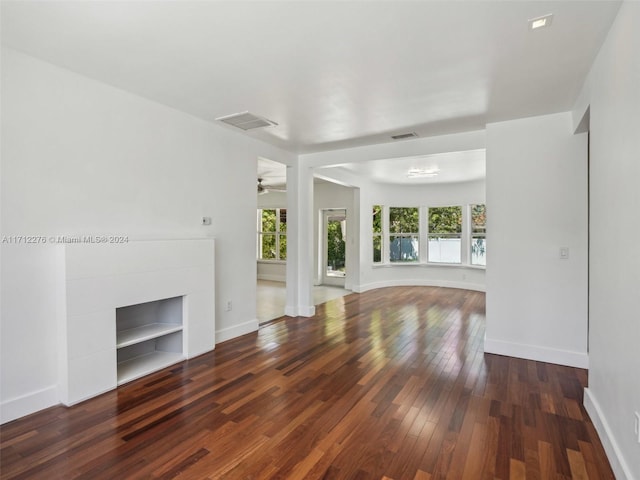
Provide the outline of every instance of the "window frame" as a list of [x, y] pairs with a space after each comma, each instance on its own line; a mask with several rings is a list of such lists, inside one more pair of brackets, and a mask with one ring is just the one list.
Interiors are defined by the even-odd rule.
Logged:
[[[384, 216], [385, 209], [383, 205], [377, 204], [372, 205], [372, 246], [373, 250], [372, 255], [372, 264], [377, 265], [385, 263], [385, 247], [384, 236], [385, 226], [386, 222], [384, 220], [385, 214]], [[380, 243], [380, 258], [377, 262], [375, 259], [375, 247], [376, 239], [378, 239]], [[377, 214], [380, 218], [380, 231], [378, 232], [375, 231], [375, 223], [374, 219]], [[377, 213], [374, 212], [377, 206], [379, 209]]]
[[[387, 232], [386, 230], [389, 245], [388, 252], [388, 260], [389, 264], [419, 264], [421, 261], [421, 231], [420, 224], [421, 208], [417, 206], [408, 207], [404, 206], [402, 207], [397, 206], [393, 207], [389, 207], [387, 215]], [[403, 231], [399, 232], [391, 232], [391, 217], [393, 209], [407, 209], [416, 210], [417, 213], [418, 227], [416, 232]], [[414, 251], [418, 254], [415, 259], [407, 260], [391, 260], [391, 251], [392, 237], [396, 238], [400, 238], [400, 255], [402, 255], [402, 238], [409, 238], [413, 239], [415, 237], [417, 241], [417, 247]]]
[[[486, 267], [486, 203], [476, 203], [474, 204], [469, 204], [469, 243], [468, 247], [469, 261], [469, 265], [476, 267]], [[483, 232], [475, 232], [474, 217], [473, 211], [474, 207], [478, 207], [483, 206], [484, 224], [482, 227]], [[474, 247], [474, 238], [482, 239], [484, 244], [481, 256], [484, 257], [484, 263], [473, 263], [474, 253], [473, 251]]]
[[[435, 206], [431, 205], [426, 207], [427, 223], [427, 232], [426, 236], [427, 244], [427, 254], [426, 263], [437, 265], [463, 265], [463, 237], [465, 224], [464, 220], [465, 214], [465, 209], [463, 205], [447, 205]], [[459, 255], [460, 261], [456, 262], [439, 261], [431, 260], [431, 250], [429, 247], [430, 239], [435, 236], [442, 238], [460, 239]], [[443, 209], [445, 208], [458, 208], [460, 213], [459, 232], [439, 232], [435, 233], [431, 231], [431, 209]]]
[[[472, 263], [472, 245], [473, 239], [479, 237], [479, 233], [473, 233], [472, 207], [478, 205], [484, 205], [486, 210], [486, 202], [481, 203], [466, 203], [455, 205], [432, 204], [415, 207], [390, 207], [381, 203], [372, 204], [370, 208], [373, 215], [374, 207], [379, 207], [382, 213], [381, 220], [381, 232], [374, 232], [374, 223], [372, 214], [371, 235], [371, 244], [372, 251], [370, 255], [371, 267], [376, 268], [403, 265], [410, 266], [460, 268], [478, 269], [485, 270], [487, 264]], [[450, 234], [460, 239], [460, 263], [429, 261], [429, 250], [428, 246], [431, 233], [429, 231], [429, 212], [431, 208], [459, 207], [461, 216], [461, 231]], [[417, 208], [419, 216], [418, 232], [402, 232], [396, 233], [390, 231], [390, 217], [392, 208]], [[392, 237], [417, 237], [418, 245], [416, 251], [418, 255], [417, 260], [404, 261], [400, 260], [391, 260], [390, 243]], [[377, 237], [381, 237], [381, 262], [374, 261], [374, 242]], [[485, 230], [481, 237], [486, 238], [486, 219], [485, 222]]]
[[[282, 211], [286, 220], [287, 209], [278, 207], [266, 208], [257, 208], [257, 246], [256, 257], [258, 262], [275, 263], [286, 263], [287, 227], [286, 229], [287, 221], [282, 222]], [[263, 251], [262, 248], [262, 240], [265, 235], [274, 236], [275, 238], [275, 258], [262, 258]], [[262, 222], [263, 211], [269, 211], [271, 210], [275, 211], [275, 231], [265, 231], [262, 229], [263, 221]], [[284, 237], [285, 258], [281, 258], [281, 246]], [[284, 225], [284, 230], [282, 230], [282, 225]]]

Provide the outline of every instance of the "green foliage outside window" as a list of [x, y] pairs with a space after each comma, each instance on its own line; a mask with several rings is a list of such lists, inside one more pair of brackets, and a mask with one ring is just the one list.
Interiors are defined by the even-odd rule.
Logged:
[[276, 259], [276, 242], [275, 235], [263, 234], [261, 236], [261, 259], [267, 260], [271, 260]]
[[377, 236], [373, 237], [373, 259], [374, 263], [380, 263], [382, 260], [382, 237], [380, 236]]
[[276, 209], [262, 209], [261, 226], [261, 232], [276, 232]]
[[482, 204], [471, 205], [472, 229], [472, 233], [484, 234], [486, 230], [486, 205]]
[[331, 266], [333, 271], [345, 271], [345, 242], [342, 227], [342, 221], [330, 220], [327, 223], [327, 256], [328, 266]]
[[419, 209], [416, 207], [391, 207], [389, 210], [389, 229], [390, 233], [419, 233]]
[[262, 209], [260, 217], [259, 236], [259, 247], [260, 245], [259, 259], [266, 260], [286, 260], [286, 209]]
[[282, 235], [280, 236], [279, 247], [279, 259], [282, 260], [286, 260], [286, 252], [287, 248], [286, 235]]
[[374, 205], [373, 208], [373, 232], [376, 233], [382, 233], [382, 206], [380, 205]]
[[471, 228], [472, 232], [471, 247], [471, 263], [477, 265], [486, 265], [486, 260], [485, 256], [486, 252], [486, 204], [477, 204], [475, 205], [471, 205]]
[[383, 209], [381, 205], [374, 205], [372, 215], [373, 213], [373, 263], [380, 263], [382, 260], [382, 215]]
[[449, 206], [447, 207], [435, 207], [429, 208], [428, 221], [429, 219], [429, 234], [461, 234], [462, 230], [462, 206]]

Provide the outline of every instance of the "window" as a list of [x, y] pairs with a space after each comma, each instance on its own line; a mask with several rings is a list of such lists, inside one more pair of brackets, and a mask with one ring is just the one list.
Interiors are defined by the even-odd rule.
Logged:
[[484, 203], [435, 207], [388, 207], [380, 205], [372, 205], [372, 265], [401, 264], [440, 264], [486, 267], [486, 209]]
[[432, 207], [428, 209], [428, 261], [435, 263], [461, 263], [462, 210], [462, 206], [448, 206], [444, 207]]
[[382, 221], [383, 209], [381, 205], [374, 205], [373, 208], [373, 263], [381, 263], [383, 258], [382, 225]]
[[419, 209], [416, 207], [391, 207], [389, 210], [389, 260], [392, 262], [415, 262], [419, 260]]
[[470, 205], [471, 215], [471, 238], [470, 263], [473, 265], [479, 265], [486, 266], [486, 208], [485, 204]]
[[286, 209], [258, 209], [258, 260], [286, 260]]

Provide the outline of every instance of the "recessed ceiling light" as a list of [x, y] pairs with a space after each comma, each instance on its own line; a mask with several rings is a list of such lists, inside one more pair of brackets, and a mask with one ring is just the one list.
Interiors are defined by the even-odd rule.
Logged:
[[434, 177], [439, 174], [439, 169], [435, 168], [430, 169], [412, 168], [407, 172], [407, 178], [425, 178]]
[[545, 27], [548, 27], [552, 24], [553, 14], [550, 14], [539, 17], [528, 20], [530, 30], [533, 30]]

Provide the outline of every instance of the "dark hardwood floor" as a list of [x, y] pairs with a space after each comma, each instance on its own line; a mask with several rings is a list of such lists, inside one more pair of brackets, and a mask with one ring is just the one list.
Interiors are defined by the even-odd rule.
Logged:
[[170, 368], [68, 409], [57, 406], [5, 425], [1, 429], [1, 479], [134, 479], [138, 478], [187, 479], [496, 479], [614, 479], [604, 451], [581, 402], [588, 371], [483, 353], [485, 294], [461, 290], [424, 287], [383, 288], [320, 305], [314, 318], [288, 318], [264, 326], [258, 332], [218, 345], [215, 351]]

